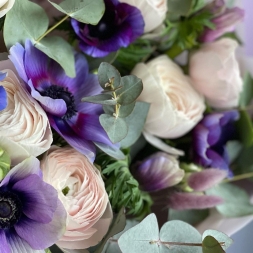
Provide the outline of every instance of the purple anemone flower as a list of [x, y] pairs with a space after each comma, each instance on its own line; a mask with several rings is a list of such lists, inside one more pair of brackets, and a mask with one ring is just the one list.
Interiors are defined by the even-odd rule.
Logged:
[[213, 113], [206, 116], [204, 118], [193, 130], [193, 149], [194, 161], [198, 164], [204, 167], [209, 168], [215, 168], [224, 170], [228, 172], [228, 177], [234, 176], [232, 172], [229, 168], [229, 161], [227, 152], [225, 146], [226, 142], [232, 138], [235, 132], [235, 130], [233, 122], [239, 118], [239, 113], [235, 109], [230, 111], [223, 112], [217, 113]]
[[[0, 111], [5, 109], [6, 108], [8, 99], [7, 98], [7, 94], [3, 86], [0, 86]], [[6, 76], [6, 73], [4, 73], [0, 72], [0, 81], [4, 80]]]
[[9, 253], [34, 252], [43, 253], [45, 248], [47, 248], [59, 240], [65, 231], [66, 221], [66, 212], [61, 202], [59, 201], [57, 192], [53, 187], [42, 180], [42, 173], [41, 173], [39, 160], [34, 157], [30, 157], [25, 160], [14, 167], [10, 171], [0, 183], [0, 253]]
[[99, 84], [97, 76], [88, 73], [88, 65], [86, 59], [80, 54], [75, 54], [76, 77], [72, 78], [68, 77], [58, 63], [49, 58], [42, 52], [35, 48], [29, 40], [27, 40], [24, 47], [18, 43], [10, 49], [10, 58], [15, 66], [20, 76], [27, 85], [27, 87], [31, 94], [41, 105], [47, 114], [51, 125], [69, 144], [81, 153], [85, 155], [92, 161], [94, 161], [96, 148], [94, 144], [96, 142], [102, 145], [106, 145], [118, 149], [118, 145], [112, 144], [103, 128], [100, 124], [99, 120], [99, 116], [102, 112], [102, 107], [99, 105], [81, 102], [82, 97], [90, 96], [101, 93], [102, 89]]
[[73, 28], [75, 32], [79, 38], [80, 42], [79, 46], [82, 51], [88, 55], [95, 57], [103, 57], [107, 55], [111, 52], [116, 51], [122, 47], [126, 47], [136, 39], [142, 35], [144, 31], [144, 26], [145, 24], [141, 13], [139, 9], [135, 7], [125, 3], [121, 3], [117, 0], [105, 0], [105, 13], [100, 21], [96, 26], [92, 25], [81, 23], [74, 19], [71, 19], [71, 23]]

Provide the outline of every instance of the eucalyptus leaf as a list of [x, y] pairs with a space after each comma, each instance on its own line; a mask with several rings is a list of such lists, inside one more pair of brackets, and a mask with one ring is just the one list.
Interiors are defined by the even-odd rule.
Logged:
[[209, 189], [206, 193], [206, 194], [211, 195], [215, 195], [223, 198], [224, 199], [224, 203], [216, 206], [216, 209], [223, 215], [227, 217], [238, 217], [248, 215], [252, 215], [253, 213], [253, 205], [250, 204], [250, 199], [247, 193], [242, 189], [234, 185], [230, 184], [219, 184], [219, 185], [213, 188]]
[[122, 160], [125, 159], [125, 156], [123, 152], [118, 148], [114, 148], [105, 144], [97, 142], [93, 142], [95, 145], [105, 153], [114, 158], [118, 160]]
[[240, 94], [239, 104], [241, 107], [245, 107], [249, 104], [253, 97], [253, 80], [250, 73], [248, 71], [244, 76], [243, 82], [244, 81], [243, 85], [243, 89], [241, 93]]
[[147, 253], [159, 253], [160, 251], [159, 247], [156, 243], [152, 243], [159, 241], [159, 230], [156, 216], [154, 214], [150, 214], [141, 222], [139, 224], [128, 230], [119, 238], [118, 243], [120, 248], [123, 253], [142, 253], [140, 252]]
[[[121, 105], [119, 108], [118, 117], [123, 118], [125, 118], [131, 114], [134, 109], [135, 105], [135, 101], [134, 103], [132, 103], [128, 105]], [[115, 107], [110, 106], [106, 105], [104, 106], [103, 107], [103, 108], [106, 114], [108, 114], [113, 115], [115, 112]]]
[[105, 8], [104, 1], [102, 0], [66, 0], [64, 1], [59, 4], [54, 3], [54, 1], [47, 0], [52, 4], [52, 5], [60, 11], [77, 20], [83, 23], [91, 24], [96, 25], [104, 14]]
[[193, 1], [194, 0], [169, 0], [167, 1], [168, 5], [169, 15], [171, 12], [174, 16], [176, 14], [182, 16], [187, 16], [190, 12], [192, 7]]
[[225, 253], [225, 252], [218, 241], [213, 237], [211, 236], [206, 236], [203, 241], [202, 252], [205, 253]]
[[110, 79], [113, 83], [113, 87], [116, 88], [118, 88], [119, 87], [121, 82], [121, 78], [120, 74], [117, 69], [108, 63], [104, 62], [102, 62], [99, 67], [98, 70], [98, 79], [100, 84], [102, 88], [106, 90], [110, 90], [112, 88], [109, 86], [106, 87], [106, 84], [110, 83]]
[[[202, 253], [202, 249], [201, 246], [193, 246], [195, 245], [190, 246], [182, 245], [173, 245], [173, 243], [180, 243], [199, 244], [201, 245], [202, 241], [201, 235], [200, 234], [195, 228], [188, 224], [182, 221], [176, 220], [174, 221], [170, 221], [165, 223], [162, 227], [160, 231], [160, 240], [163, 242], [168, 242], [166, 245], [162, 244], [160, 253]], [[171, 244], [169, 244], [170, 241]]]
[[49, 20], [46, 13], [42, 7], [30, 1], [26, 0], [15, 0], [14, 6], [6, 15], [4, 27], [4, 38], [5, 44], [8, 49], [12, 46], [18, 42], [24, 44], [27, 39], [29, 39], [32, 41], [33, 45], [37, 39], [48, 30]]
[[253, 127], [252, 122], [249, 115], [248, 115], [247, 111], [243, 110], [241, 110], [240, 113], [240, 117], [238, 121], [236, 122], [237, 130], [239, 134], [240, 139], [242, 143], [245, 147], [250, 147], [253, 143]]
[[116, 143], [122, 141], [120, 140], [124, 139], [128, 132], [128, 127], [124, 119], [117, 117], [112, 116], [107, 114], [101, 114], [99, 118], [100, 123], [108, 135], [108, 136], [112, 142], [112, 143]]
[[42, 40], [35, 44], [36, 47], [43, 52], [60, 64], [61, 66], [65, 71], [67, 75], [71, 77], [75, 77], [76, 74], [75, 69], [75, 62], [73, 49], [63, 38], [56, 36], [52, 36], [50, 37], [46, 37], [42, 39]]
[[122, 88], [116, 91], [117, 96], [118, 98], [117, 100], [119, 104], [123, 105], [127, 105], [133, 103], [138, 97], [141, 93], [143, 89], [143, 87], [142, 80], [139, 78], [133, 75], [128, 75], [130, 76], [125, 76], [121, 78], [121, 82]]
[[11, 159], [7, 152], [0, 148], [0, 180], [2, 180], [8, 173], [10, 171]]
[[112, 99], [112, 95], [106, 94], [100, 94], [98, 95], [97, 95], [89, 97], [85, 97], [80, 100], [83, 102], [87, 102], [99, 104], [106, 105], [116, 105], [117, 103], [117, 101]]
[[204, 232], [202, 236], [203, 241], [206, 236], [210, 236], [214, 237], [217, 241], [221, 243], [222, 242], [225, 244], [221, 247], [225, 250], [230, 247], [233, 243], [233, 240], [225, 234], [219, 231], [215, 230], [208, 230], [204, 231]]
[[136, 102], [135, 107], [133, 111], [129, 116], [125, 118], [126, 123], [128, 126], [128, 132], [126, 136], [121, 142], [121, 146], [122, 148], [126, 148], [131, 146], [137, 141], [141, 134], [146, 120], [147, 115], [149, 110], [150, 104], [143, 102]]

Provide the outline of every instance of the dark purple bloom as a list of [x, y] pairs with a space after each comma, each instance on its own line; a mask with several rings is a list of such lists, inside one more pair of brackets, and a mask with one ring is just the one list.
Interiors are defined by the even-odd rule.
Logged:
[[100, 22], [96, 25], [90, 25], [81, 23], [74, 19], [71, 19], [71, 23], [74, 30], [80, 40], [80, 49], [85, 53], [91, 56], [96, 57], [103, 57], [107, 55], [111, 52], [116, 51], [122, 47], [126, 47], [136, 39], [142, 35], [144, 30], [144, 22], [143, 18], [139, 9], [133, 6], [129, 5], [125, 3], [121, 3], [117, 0], [105, 0], [105, 12]]
[[141, 188], [145, 191], [149, 192], [158, 191], [175, 185], [179, 183], [183, 178], [185, 174], [183, 170], [179, 168], [179, 163], [177, 159], [173, 156], [162, 152], [158, 152], [146, 158], [145, 160], [134, 165], [132, 169], [132, 172], [134, 176], [139, 183]]
[[80, 54], [75, 54], [76, 77], [72, 78], [68, 77], [58, 63], [49, 58], [42, 52], [35, 48], [29, 40], [27, 40], [24, 48], [18, 43], [10, 49], [10, 58], [14, 64], [20, 76], [25, 82], [32, 96], [39, 101], [41, 105], [46, 112], [51, 125], [70, 145], [93, 161], [95, 156], [96, 149], [94, 143], [97, 142], [100, 144], [118, 148], [111, 143], [106, 133], [100, 124], [99, 117], [103, 108], [99, 105], [81, 102], [81, 98], [84, 97], [99, 94], [102, 90], [98, 82], [97, 76], [88, 73], [88, 65], [86, 59]]
[[[7, 98], [7, 94], [3, 86], [0, 86], [0, 111], [5, 109], [6, 108], [8, 99]], [[4, 80], [6, 76], [6, 73], [4, 73], [0, 72], [0, 81]]]
[[235, 130], [233, 122], [239, 118], [239, 113], [235, 110], [231, 111], [222, 112], [218, 113], [213, 113], [206, 116], [204, 118], [193, 130], [193, 149], [194, 161], [198, 164], [204, 167], [209, 168], [216, 168], [224, 170], [228, 172], [228, 177], [233, 175], [229, 168], [229, 161], [227, 152], [225, 146], [226, 142], [233, 137]]
[[47, 248], [59, 240], [65, 231], [66, 221], [66, 212], [61, 202], [59, 201], [57, 192], [53, 187], [42, 180], [39, 160], [34, 157], [30, 157], [14, 167], [0, 183], [0, 252], [7, 253], [18, 252], [34, 252], [34, 250], [41, 250], [37, 252], [44, 252], [43, 249]]

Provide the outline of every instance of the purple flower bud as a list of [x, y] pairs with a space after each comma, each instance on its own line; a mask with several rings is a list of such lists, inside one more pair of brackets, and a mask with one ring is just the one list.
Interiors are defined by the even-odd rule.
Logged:
[[137, 163], [133, 168], [132, 172], [134, 176], [137, 180], [139, 182], [140, 186], [143, 190], [148, 192], [157, 191], [173, 186], [179, 183], [183, 179], [184, 175], [184, 171], [179, 168], [179, 163], [176, 157], [167, 154], [162, 152], [159, 152], [154, 154], [147, 158], [142, 162]]
[[202, 35], [200, 36], [199, 40], [202, 42], [211, 42], [215, 40], [224, 34], [228, 32], [233, 32], [237, 23], [243, 20], [244, 16], [244, 10], [241, 9], [237, 7], [235, 7], [231, 9], [226, 9], [226, 11], [221, 15], [211, 20], [215, 25], [215, 29], [213, 30], [209, 28], [206, 28]]
[[214, 0], [214, 1], [207, 5], [205, 8], [206, 9], [215, 16], [221, 15], [226, 9], [226, 4], [224, 0]]
[[195, 193], [191, 193], [175, 192], [170, 195], [169, 198], [168, 206], [171, 208], [178, 210], [195, 209], [203, 209], [215, 207], [215, 206], [223, 203], [223, 199], [221, 197], [217, 196], [206, 195]]
[[220, 182], [227, 176], [227, 172], [223, 170], [215, 169], [207, 169], [209, 170], [204, 170], [200, 172], [192, 173], [188, 179], [188, 185], [193, 189], [196, 191], [204, 191], [216, 185]]

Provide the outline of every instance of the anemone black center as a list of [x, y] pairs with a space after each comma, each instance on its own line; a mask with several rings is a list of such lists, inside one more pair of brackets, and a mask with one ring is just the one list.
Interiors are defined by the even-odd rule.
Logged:
[[65, 101], [67, 108], [67, 110], [65, 114], [62, 118], [64, 119], [68, 119], [75, 115], [77, 111], [76, 109], [74, 96], [73, 96], [71, 92], [68, 91], [68, 89], [57, 85], [52, 85], [45, 90], [46, 91], [41, 92], [42, 97], [43, 96], [46, 96], [55, 99], [62, 99]]
[[94, 26], [95, 25], [88, 25], [89, 31], [90, 36], [93, 37], [97, 38], [101, 40], [109, 39], [110, 38], [114, 35], [117, 30], [117, 28], [115, 22], [115, 15], [114, 13], [110, 11], [106, 11], [104, 15], [98, 24]]
[[18, 196], [15, 194], [11, 192], [5, 191], [7, 192], [0, 192], [0, 229], [5, 229], [13, 227], [19, 220], [22, 214], [22, 204]]

